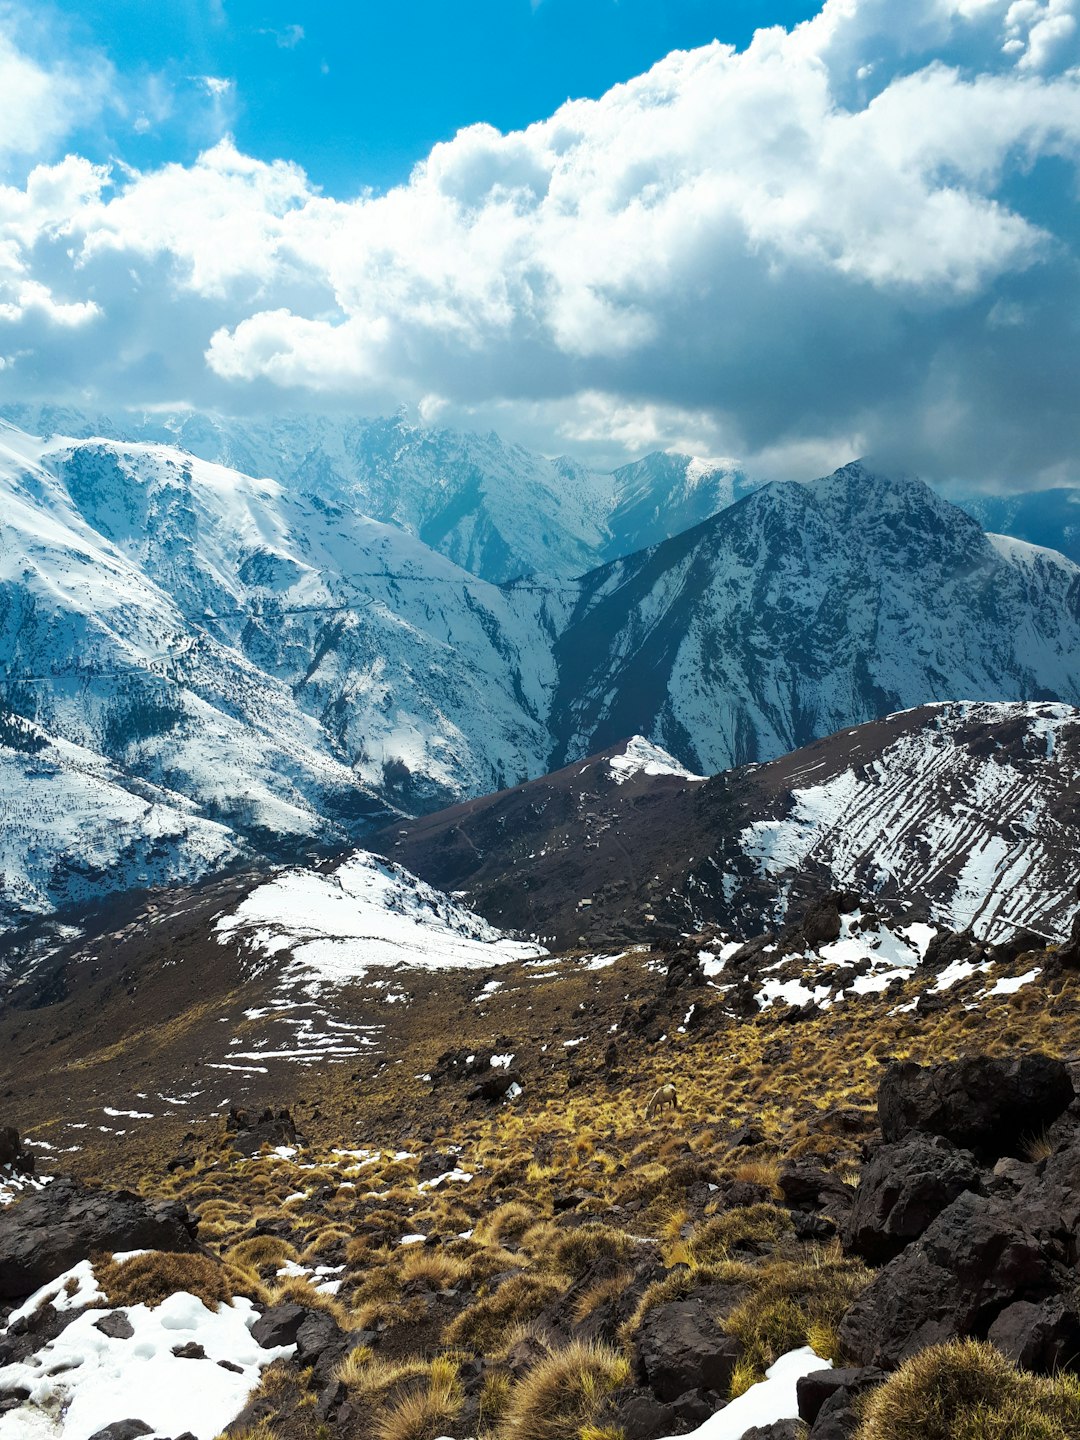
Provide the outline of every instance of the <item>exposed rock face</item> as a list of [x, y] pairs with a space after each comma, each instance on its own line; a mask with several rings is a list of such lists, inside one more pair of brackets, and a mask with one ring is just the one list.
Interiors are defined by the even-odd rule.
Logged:
[[1021, 1155], [1025, 1144], [1059, 1117], [1074, 1099], [1074, 1088], [1065, 1064], [1044, 1055], [1030, 1055], [1014, 1060], [980, 1056], [928, 1068], [909, 1061], [892, 1066], [885, 1075], [879, 1091], [878, 1112], [885, 1141], [898, 1142], [915, 1130], [947, 1137], [957, 1145], [971, 1149], [981, 1161], [991, 1161], [1005, 1155]]
[[33, 1174], [35, 1166], [34, 1156], [23, 1145], [18, 1131], [12, 1127], [0, 1126], [0, 1169], [7, 1168], [19, 1174]]
[[71, 1180], [58, 1180], [43, 1191], [37, 1192], [0, 1211], [0, 1300], [21, 1299], [96, 1251], [126, 1251], [138, 1248], [188, 1253], [197, 1250], [197, 1223], [180, 1202], [151, 1203], [126, 1190], [95, 1190]]
[[982, 1181], [970, 1152], [960, 1150], [944, 1137], [914, 1133], [897, 1143], [884, 1146], [864, 1170], [855, 1194], [854, 1206], [841, 1234], [845, 1249], [875, 1263], [883, 1263], [898, 1254], [910, 1242], [923, 1234], [934, 1219], [964, 1190], [982, 1190]]
[[1080, 1291], [1068, 1297], [1058, 1296], [1038, 1304], [1020, 1300], [1004, 1309], [991, 1326], [987, 1338], [1015, 1363], [1023, 1368], [1044, 1373], [1053, 1373], [1063, 1369], [1077, 1369], [1080, 1364]]
[[922, 1237], [886, 1265], [844, 1318], [840, 1333], [845, 1350], [858, 1362], [893, 1368], [926, 1346], [961, 1337], [983, 1335], [1003, 1309], [1021, 1299], [1037, 1303], [1056, 1294], [1069, 1280], [1009, 1201], [964, 1192], [937, 1218]]
[[276, 1113], [268, 1107], [257, 1117], [234, 1106], [230, 1108], [226, 1128], [232, 1148], [249, 1157], [257, 1155], [265, 1143], [272, 1147], [282, 1145], [292, 1146], [302, 1141], [289, 1110], [285, 1108]]
[[701, 1388], [725, 1395], [742, 1349], [737, 1341], [722, 1334], [716, 1322], [707, 1295], [657, 1306], [646, 1315], [637, 1339], [637, 1364], [639, 1372], [662, 1402], [674, 1402], [691, 1390]]

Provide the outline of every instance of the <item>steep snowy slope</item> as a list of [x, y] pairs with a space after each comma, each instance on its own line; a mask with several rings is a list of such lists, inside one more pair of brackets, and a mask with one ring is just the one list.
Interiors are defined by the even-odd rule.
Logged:
[[0, 712], [0, 932], [36, 915], [94, 902], [110, 893], [196, 878], [242, 856], [246, 850], [238, 835], [222, 825], [200, 817], [196, 805], [181, 795], [139, 780], [84, 748], [47, 735], [41, 728]]
[[193, 799], [203, 817], [223, 824], [274, 854], [308, 837], [340, 843], [401, 805], [411, 809], [485, 791], [539, 771], [549, 743], [544, 721], [553, 676], [545, 595], [530, 590], [508, 594], [467, 575], [409, 536], [339, 505], [288, 495], [275, 482], [256, 480], [160, 446], [99, 442], [40, 442], [6, 427], [0, 433], [0, 645], [4, 706], [37, 722], [53, 737], [106, 757], [130, 775]]
[[683, 932], [710, 921], [745, 935], [783, 921], [830, 888], [851, 888], [886, 912], [1002, 940], [1027, 927], [1054, 939], [1065, 937], [1076, 905], [1075, 855], [1080, 844], [1080, 711], [1057, 703], [959, 703], [922, 707], [837, 733], [780, 759], [700, 780], [636, 740], [512, 791], [395, 826], [371, 841], [434, 885], [462, 892], [468, 903], [491, 920], [571, 944], [581, 935], [599, 944], [661, 931]]
[[886, 479], [855, 463], [814, 484], [770, 484], [686, 534], [585, 576], [578, 605], [556, 648], [561, 682], [553, 704], [554, 764], [607, 746], [635, 730], [651, 736], [693, 769], [711, 772], [751, 760], [771, 758], [832, 730], [927, 700], [958, 698], [1080, 700], [1080, 568], [1057, 553], [985, 536], [975, 521], [913, 479]]
[[674, 453], [656, 452], [614, 471], [614, 501], [607, 520], [608, 536], [599, 559], [614, 560], [657, 544], [705, 521], [760, 486], [726, 461], [709, 461]]

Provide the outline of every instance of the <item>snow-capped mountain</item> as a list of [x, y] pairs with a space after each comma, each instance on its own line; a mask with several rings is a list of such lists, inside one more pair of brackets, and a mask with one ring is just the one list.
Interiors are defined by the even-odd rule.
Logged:
[[403, 529], [471, 573], [499, 584], [530, 573], [552, 578], [577, 576], [605, 561], [659, 542], [716, 513], [753, 486], [731, 463], [657, 452], [611, 473], [595, 472], [566, 457], [549, 459], [498, 437], [414, 425], [400, 415], [369, 420], [310, 415], [243, 420], [203, 413], [103, 416], [55, 407], [8, 406], [0, 412], [19, 427], [45, 436], [96, 437], [170, 445], [248, 475], [272, 477], [292, 494], [311, 494]]
[[555, 648], [560, 681], [553, 705], [554, 765], [606, 747], [636, 730], [656, 740], [693, 769], [709, 773], [749, 761], [772, 758], [833, 730], [932, 699], [1080, 699], [1080, 567], [1055, 552], [983, 533], [976, 521], [914, 479], [883, 477], [856, 462], [813, 484], [771, 483], [681, 536], [592, 572], [582, 581], [578, 603]]
[[387, 830], [371, 842], [432, 884], [454, 891], [492, 922], [542, 935], [557, 945], [622, 941], [660, 932], [684, 933], [711, 922], [746, 936], [783, 923], [831, 888], [852, 890], [895, 918], [931, 923], [1001, 941], [1027, 928], [1055, 941], [1066, 937], [1076, 904], [1075, 856], [1080, 837], [1080, 710], [1059, 703], [931, 704], [845, 730], [762, 765], [748, 765], [705, 781], [639, 738], [505, 794], [486, 797]]

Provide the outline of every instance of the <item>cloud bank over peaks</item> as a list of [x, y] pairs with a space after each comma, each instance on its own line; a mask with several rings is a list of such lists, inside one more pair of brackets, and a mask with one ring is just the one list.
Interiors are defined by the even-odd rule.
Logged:
[[225, 138], [190, 162], [139, 174], [71, 158], [32, 169], [23, 183], [0, 189], [0, 348], [6, 379], [29, 395], [93, 389], [96, 402], [389, 407], [404, 399], [439, 421], [493, 425], [533, 443], [617, 459], [644, 440], [737, 455], [791, 475], [870, 449], [928, 473], [1020, 481], [1069, 477], [1080, 421], [1067, 378], [1079, 364], [1076, 167], [1080, 154], [1080, 39], [1074, 0], [829, 0], [817, 17], [792, 31], [763, 29], [742, 53], [722, 44], [677, 53], [595, 101], [574, 101], [520, 133], [476, 124], [433, 150], [402, 187], [340, 200], [319, 193], [295, 164], [251, 159]]

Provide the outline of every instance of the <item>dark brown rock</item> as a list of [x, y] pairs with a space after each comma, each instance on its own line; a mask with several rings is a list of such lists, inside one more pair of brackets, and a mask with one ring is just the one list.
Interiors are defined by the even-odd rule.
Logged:
[[152, 1203], [128, 1191], [91, 1189], [72, 1180], [61, 1180], [0, 1210], [0, 1301], [23, 1298], [94, 1252], [151, 1249], [189, 1253], [198, 1249], [197, 1223], [179, 1201]]
[[701, 1296], [653, 1307], [646, 1315], [637, 1336], [636, 1355], [638, 1373], [662, 1401], [675, 1403], [686, 1392], [701, 1388], [725, 1395], [741, 1352], [739, 1343], [721, 1332], [713, 1316], [711, 1303]]
[[890, 1259], [921, 1235], [941, 1212], [965, 1190], [982, 1191], [981, 1177], [970, 1152], [962, 1151], [946, 1138], [915, 1133], [898, 1143], [883, 1146], [862, 1173], [851, 1213], [840, 1232], [845, 1249], [878, 1265]]
[[1046, 1374], [1080, 1369], [1080, 1295], [1054, 1297], [1037, 1304], [1021, 1300], [1005, 1308], [990, 1327], [987, 1338], [1016, 1364], [1026, 1369]]
[[995, 1196], [985, 1197], [965, 1192], [934, 1220], [923, 1236], [887, 1264], [853, 1305], [840, 1325], [840, 1338], [846, 1352], [859, 1363], [891, 1369], [927, 1345], [984, 1333], [1002, 1309], [1020, 1298], [1040, 1302], [1060, 1290], [1067, 1277], [1020, 1218], [1013, 1204]]
[[94, 1327], [108, 1337], [120, 1340], [132, 1338], [135, 1332], [130, 1320], [122, 1311], [112, 1311], [94, 1322]]
[[303, 1307], [294, 1303], [285, 1303], [273, 1307], [264, 1312], [251, 1328], [252, 1337], [262, 1348], [274, 1348], [295, 1344], [299, 1329], [309, 1312]]
[[895, 1143], [915, 1131], [946, 1136], [958, 1146], [972, 1150], [980, 1161], [991, 1163], [1002, 1156], [1021, 1154], [1026, 1143], [1059, 1117], [1074, 1099], [1074, 1089], [1067, 1067], [1059, 1060], [1037, 1054], [1010, 1060], [993, 1057], [975, 1057], [926, 1068], [910, 1061], [892, 1065], [881, 1082], [878, 1103], [879, 1120], [885, 1141]]

